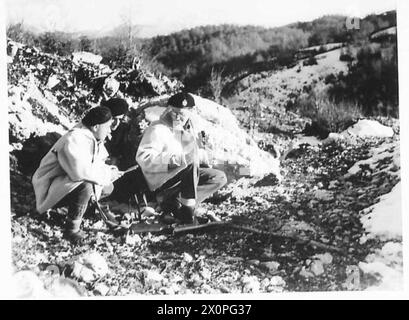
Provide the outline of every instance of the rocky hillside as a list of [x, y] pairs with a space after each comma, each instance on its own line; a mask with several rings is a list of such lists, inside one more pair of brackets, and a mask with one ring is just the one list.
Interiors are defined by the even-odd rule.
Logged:
[[[17, 151], [13, 153], [19, 155], [18, 151], [28, 138], [34, 136], [42, 137], [51, 132], [62, 134], [72, 127], [84, 112], [91, 107], [97, 105], [102, 98], [107, 96], [106, 92], [126, 98], [131, 106], [130, 125], [127, 129], [126, 147], [122, 147], [115, 156], [128, 159], [125, 163], [119, 163], [124, 170], [135, 164], [134, 157], [144, 127], [158, 118], [170, 94], [182, 86], [176, 81], [172, 82], [165, 77], [157, 78], [143, 70], [111, 70], [106, 66], [101, 64], [95, 55], [88, 53], [75, 53], [72, 60], [42, 53], [36, 49], [9, 42], [12, 54], [9, 64], [9, 88], [10, 140], [11, 144], [10, 151]], [[196, 96], [195, 99], [200, 113], [193, 121], [199, 131], [205, 131], [209, 139], [207, 146], [208, 152], [216, 166], [223, 166], [233, 176], [245, 175], [249, 173], [261, 175], [272, 172], [279, 174], [278, 163], [271, 155], [257, 148], [256, 144], [239, 126], [230, 110], [205, 99]], [[109, 144], [110, 148], [118, 149], [114, 142]], [[112, 140], [116, 142], [117, 138], [114, 132]], [[129, 75], [132, 73], [138, 73], [137, 77]], [[141, 98], [141, 87], [145, 92]], [[150, 95], [157, 96], [149, 101]], [[118, 141], [122, 146], [125, 141]]]
[[[61, 226], [67, 213], [64, 209], [52, 210], [46, 215], [37, 215], [34, 210], [34, 198], [29, 174], [23, 173], [18, 153], [32, 133], [42, 136], [49, 132], [63, 133], [77, 121], [84, 109], [98, 103], [107, 88], [118, 88], [116, 94], [126, 97], [132, 106], [127, 135], [134, 148], [144, 127], [158, 116], [167, 97], [150, 85], [154, 98], [143, 98], [130, 94], [132, 88], [145, 87], [138, 80], [126, 81], [126, 71], [113, 72], [96, 82], [104, 66], [85, 64], [98, 74], [80, 82], [76, 77], [75, 62], [48, 55], [21, 45], [16, 52], [10, 55], [9, 71], [10, 154], [12, 241], [17, 296], [34, 297], [94, 295], [122, 296], [159, 294], [163, 295], [243, 293], [298, 291], [370, 290], [374, 289], [397, 290], [402, 289], [402, 240], [400, 200], [399, 122], [392, 119], [379, 119], [384, 125], [375, 120], [363, 119], [343, 132], [321, 140], [296, 134], [306, 121], [297, 115], [281, 116], [283, 132], [265, 134], [254, 132], [254, 139], [242, 129], [230, 110], [211, 101], [195, 96], [199, 109], [195, 124], [209, 134], [209, 147], [218, 163], [223, 160], [231, 178], [228, 185], [204, 204], [200, 211], [203, 219], [215, 219], [229, 223], [218, 228], [178, 234], [129, 233], [120, 235], [111, 232], [93, 214], [85, 217], [84, 228], [90, 235], [90, 244], [74, 247], [62, 238]], [[283, 85], [281, 95], [277, 89], [271, 97], [284, 108], [289, 99], [285, 89], [299, 90], [331, 67], [343, 68], [344, 64], [331, 59], [333, 51], [322, 56], [317, 65], [284, 71], [273, 90]], [[135, 219], [136, 207], [131, 203], [124, 204], [111, 202], [111, 208], [125, 220]], [[76, 109], [78, 101], [84, 101], [83, 109]], [[155, 222], [155, 217], [143, 216], [146, 221]], [[169, 87], [165, 94], [170, 94], [175, 87]], [[122, 165], [129, 165], [121, 155]], [[259, 144], [268, 151], [258, 149]]]

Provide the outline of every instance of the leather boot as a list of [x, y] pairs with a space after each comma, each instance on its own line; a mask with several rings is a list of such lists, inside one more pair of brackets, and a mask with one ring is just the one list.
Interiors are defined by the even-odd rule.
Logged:
[[82, 243], [86, 237], [86, 235], [82, 230], [81, 232], [80, 227], [82, 220], [83, 219], [72, 220], [69, 218], [67, 218], [65, 225], [64, 238], [70, 241], [71, 243], [76, 244]]
[[198, 224], [197, 218], [195, 214], [195, 207], [193, 206], [186, 206], [182, 205], [179, 209], [175, 215], [176, 218], [180, 220], [183, 224]]

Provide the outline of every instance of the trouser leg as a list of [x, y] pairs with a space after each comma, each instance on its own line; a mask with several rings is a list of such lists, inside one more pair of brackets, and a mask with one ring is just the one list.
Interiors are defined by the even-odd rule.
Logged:
[[100, 200], [108, 197], [111, 195], [114, 189], [114, 185], [112, 183], [103, 187], [101, 193]]
[[196, 204], [200, 203], [205, 199], [224, 186], [228, 182], [224, 172], [216, 169], [208, 168], [199, 168], [195, 165], [191, 165], [164, 184], [160, 189], [166, 192], [166, 190], [171, 190], [176, 185], [182, 199], [194, 199]]
[[196, 203], [197, 193], [197, 189], [199, 181], [199, 167], [195, 164], [190, 164], [183, 172], [181, 178], [180, 189], [180, 193], [182, 204], [190, 206], [194, 206]]
[[168, 199], [177, 193], [180, 193], [180, 197], [183, 199], [196, 199], [197, 193], [198, 178], [199, 174], [198, 168], [196, 164], [191, 164], [186, 168], [170, 179], [165, 183], [157, 190], [154, 192], [158, 193], [162, 192], [166, 194], [165, 198]]
[[59, 206], [65, 205], [68, 206], [68, 211], [65, 228], [66, 230], [71, 232], [75, 232], [79, 231], [83, 216], [88, 206], [88, 204], [93, 192], [92, 183], [84, 182], [76, 188], [60, 201]]
[[196, 224], [198, 223], [195, 210], [199, 203], [222, 187], [227, 181], [224, 172], [218, 170], [207, 168], [196, 168], [193, 166], [190, 170], [186, 171], [187, 177], [181, 181], [181, 197], [180, 201], [182, 206], [178, 212], [179, 219], [187, 223], [192, 223]]
[[227, 179], [226, 174], [222, 171], [216, 169], [208, 168], [199, 168], [199, 179], [197, 189], [197, 195], [196, 200], [199, 205], [202, 201], [210, 196], [225, 185], [227, 183]]

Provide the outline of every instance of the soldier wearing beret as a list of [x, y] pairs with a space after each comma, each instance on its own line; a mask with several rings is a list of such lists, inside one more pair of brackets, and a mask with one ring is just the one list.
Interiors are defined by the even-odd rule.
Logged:
[[113, 120], [111, 127], [112, 131], [116, 130], [121, 123], [125, 120], [129, 107], [127, 101], [121, 98], [112, 98], [108, 100], [101, 102], [101, 106], [107, 107], [111, 112]]
[[36, 209], [40, 214], [52, 208], [67, 206], [68, 211], [64, 234], [66, 238], [73, 242], [84, 240], [85, 235], [80, 229], [83, 215], [87, 208], [90, 198], [94, 192], [98, 196], [112, 192], [113, 186], [112, 182], [122, 175], [117, 167], [104, 164], [108, 154], [104, 146], [104, 141], [110, 133], [113, 120], [111, 110], [105, 107], [95, 107], [86, 114], [80, 123], [60, 138], [42, 160], [39, 167], [34, 174], [32, 180], [36, 198]]
[[[150, 191], [165, 195], [161, 206], [169, 208], [176, 217], [184, 223], [196, 223], [195, 211], [199, 203], [225, 185], [227, 180], [224, 172], [209, 167], [208, 159], [203, 149], [199, 149], [198, 137], [194, 130], [190, 117], [192, 110], [195, 105], [194, 97], [190, 93], [181, 92], [169, 98], [166, 109], [158, 121], [154, 122], [145, 130], [136, 155], [136, 160], [141, 168]], [[167, 190], [175, 189], [181, 191], [174, 196], [167, 197]]]

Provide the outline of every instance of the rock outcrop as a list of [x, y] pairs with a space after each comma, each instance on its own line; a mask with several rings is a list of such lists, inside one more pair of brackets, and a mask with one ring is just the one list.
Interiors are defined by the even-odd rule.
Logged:
[[113, 70], [101, 63], [100, 57], [88, 52], [75, 52], [72, 57], [65, 57], [44, 53], [38, 49], [15, 42], [9, 39], [7, 44], [8, 50], [8, 106], [10, 117], [10, 137], [11, 143], [22, 142], [32, 134], [41, 136], [51, 131], [61, 133], [72, 127], [85, 111], [98, 104], [101, 100], [116, 96], [122, 97], [133, 103], [142, 99], [175, 92], [184, 86], [178, 81], [170, 79], [162, 75], [156, 75], [142, 68], [127, 70]]

